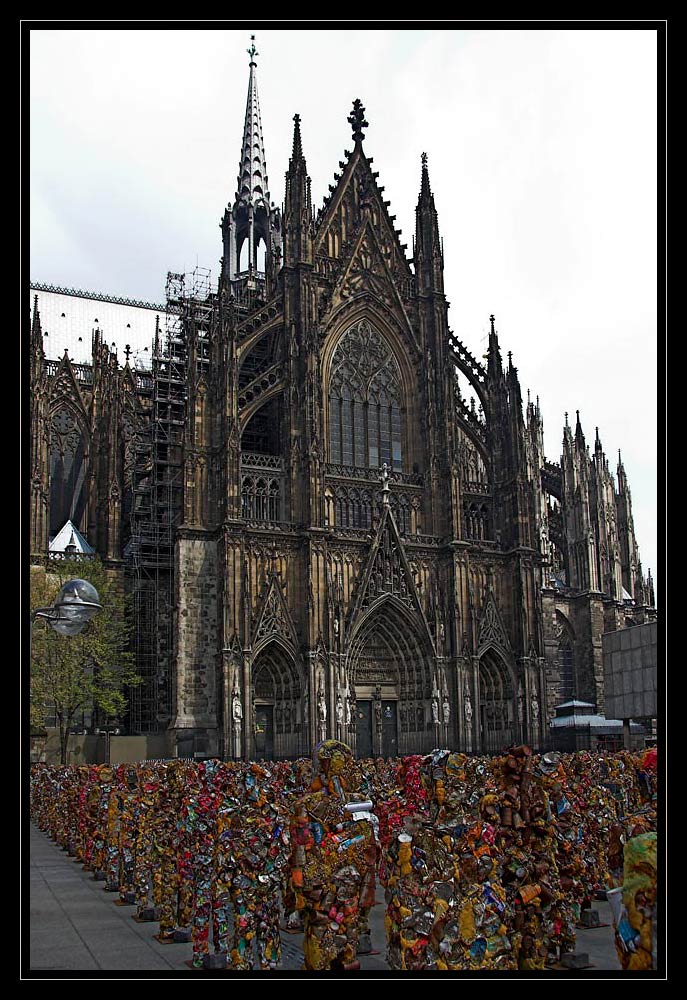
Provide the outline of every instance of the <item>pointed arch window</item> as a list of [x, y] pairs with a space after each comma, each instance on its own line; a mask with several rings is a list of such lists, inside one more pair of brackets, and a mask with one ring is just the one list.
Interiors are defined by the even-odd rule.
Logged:
[[575, 637], [569, 624], [560, 612], [556, 613], [556, 631], [558, 642], [558, 658], [560, 689], [560, 698], [561, 702], [572, 700], [576, 695]]
[[241, 495], [242, 499], [242, 516], [247, 519], [274, 522], [281, 521], [281, 481], [275, 478], [252, 475], [245, 475], [242, 479]]
[[332, 363], [332, 374], [329, 398], [329, 440], [330, 462], [357, 467], [378, 469], [383, 463], [398, 471], [403, 469], [403, 402], [400, 370], [391, 350], [384, 339], [367, 320], [362, 320], [345, 334], [337, 346]]
[[50, 427], [50, 518], [49, 533], [52, 539], [63, 526], [70, 519], [79, 529], [83, 530], [86, 507], [86, 437], [76, 416], [69, 407], [61, 407], [52, 416]]

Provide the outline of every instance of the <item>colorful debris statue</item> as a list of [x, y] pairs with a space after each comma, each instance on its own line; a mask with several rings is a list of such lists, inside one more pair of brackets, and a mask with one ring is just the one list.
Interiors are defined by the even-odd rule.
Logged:
[[193, 940], [193, 969], [277, 970], [281, 963], [279, 924], [282, 910], [287, 930], [303, 927], [304, 970], [357, 970], [359, 956], [371, 951], [367, 918], [375, 899], [376, 866], [386, 894], [387, 963], [392, 970], [543, 970], [575, 950], [576, 926], [599, 891], [606, 891], [613, 913], [618, 954], [624, 970], [655, 969], [657, 774], [656, 752], [534, 753], [528, 746], [511, 746], [498, 756], [478, 757], [443, 749], [398, 760], [355, 760], [347, 744], [328, 739], [317, 746], [312, 761], [259, 763], [179, 760], [91, 766], [33, 765], [31, 772], [31, 820], [126, 905], [136, 906], [135, 919], [159, 922], [158, 942]]
[[631, 971], [640, 971], [656, 969], [656, 897], [657, 875], [657, 836], [654, 831], [631, 837], [624, 845], [623, 886], [607, 892], [614, 919], [616, 949], [622, 968]]
[[359, 792], [361, 776], [349, 746], [335, 740], [327, 740], [318, 745], [315, 752], [311, 791], [297, 801], [291, 819], [291, 879], [298, 909], [304, 912], [304, 970], [358, 970], [360, 966], [356, 958], [360, 926], [360, 910], [370, 905], [369, 894], [373, 886], [377, 850], [372, 815], [372, 803]]
[[275, 969], [281, 959], [280, 922], [280, 891], [283, 870], [288, 862], [288, 829], [286, 818], [281, 815], [270, 783], [271, 773], [256, 763], [243, 767], [240, 782], [241, 799], [233, 810], [229, 809], [229, 843], [233, 857], [233, 871], [231, 879], [231, 897], [234, 915], [234, 940], [231, 956], [232, 968], [246, 970], [257, 968], [264, 970]]
[[214, 784], [218, 761], [208, 760], [198, 764], [195, 772], [190, 772], [186, 793], [183, 799], [179, 824], [179, 831], [184, 850], [190, 850], [192, 871], [192, 900], [191, 923], [193, 952], [192, 967], [198, 969], [204, 968], [204, 959], [207, 954], [212, 910], [212, 893], [214, 877], [214, 852], [217, 797]]

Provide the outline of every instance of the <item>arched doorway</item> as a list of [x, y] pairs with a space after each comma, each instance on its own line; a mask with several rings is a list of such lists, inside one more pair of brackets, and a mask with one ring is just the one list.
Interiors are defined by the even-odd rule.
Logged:
[[302, 684], [292, 656], [279, 642], [272, 641], [258, 653], [253, 663], [251, 672], [252, 708], [252, 758], [268, 760], [296, 757], [307, 752], [307, 741], [305, 737], [303, 721]]
[[432, 661], [428, 641], [423, 637], [421, 624], [404, 605], [392, 598], [386, 598], [374, 605], [353, 637], [348, 656], [348, 676], [355, 692], [355, 716], [349, 737], [354, 744], [357, 756], [397, 756], [412, 753], [427, 752], [433, 748], [436, 734], [431, 714], [432, 682]]
[[486, 753], [498, 753], [505, 747], [516, 741], [517, 733], [514, 699], [514, 690], [510, 672], [502, 657], [492, 648], [488, 648], [480, 657], [479, 668], [479, 727], [480, 749]]

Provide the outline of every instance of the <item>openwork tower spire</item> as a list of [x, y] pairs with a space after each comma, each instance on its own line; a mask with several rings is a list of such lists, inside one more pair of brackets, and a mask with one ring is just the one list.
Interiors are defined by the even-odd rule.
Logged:
[[271, 204], [268, 181], [266, 159], [258, 96], [255, 36], [252, 35], [249, 50], [249, 78], [240, 165], [234, 204], [227, 207], [221, 224], [224, 246], [223, 279], [232, 283], [247, 280], [251, 289], [263, 280], [281, 252], [281, 224], [278, 210]]
[[236, 201], [257, 205], [261, 203], [269, 206], [269, 195], [266, 160], [260, 113], [256, 72], [257, 66], [255, 57], [259, 54], [255, 47], [255, 36], [251, 35], [251, 47], [247, 51], [250, 57], [249, 70], [249, 82], [244, 127], [240, 171], [237, 181]]

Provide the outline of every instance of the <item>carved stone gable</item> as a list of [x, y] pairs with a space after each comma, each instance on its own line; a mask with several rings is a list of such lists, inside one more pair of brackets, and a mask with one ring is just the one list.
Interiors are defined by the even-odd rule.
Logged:
[[330, 193], [323, 210], [316, 222], [314, 248], [315, 254], [324, 254], [333, 260], [345, 254], [346, 245], [354, 239], [360, 227], [368, 221], [374, 230], [383, 256], [390, 271], [404, 282], [413, 277], [399, 238], [401, 233], [393, 225], [395, 217], [388, 214], [388, 203], [383, 200], [382, 193], [385, 188], [378, 186], [377, 177], [363, 153], [355, 151], [347, 165], [339, 164], [344, 168], [342, 175], [335, 175], [336, 186], [330, 186]]
[[364, 568], [350, 620], [351, 626], [362, 613], [373, 604], [388, 595], [399, 600], [422, 619], [429, 635], [426, 619], [420, 603], [412, 572], [390, 509], [385, 506], [377, 533]]
[[486, 601], [478, 632], [478, 649], [489, 644], [493, 644], [503, 649], [510, 649], [510, 643], [494, 600], [493, 594], [489, 594]]
[[385, 303], [390, 308], [400, 307], [393, 279], [380, 249], [378, 241], [369, 223], [362, 231], [350, 260], [334, 293], [333, 302], [342, 302], [366, 292]]
[[65, 400], [70, 401], [80, 413], [85, 423], [89, 422], [83, 396], [68, 358], [64, 356], [55, 375], [49, 382], [49, 397], [51, 409], [56, 409], [59, 404]]
[[278, 580], [274, 576], [270, 582], [268, 590], [254, 629], [253, 640], [253, 646], [272, 636], [280, 636], [288, 641], [292, 645], [296, 646], [295, 634], [290, 617]]
[[234, 632], [228, 647], [229, 652], [232, 660], [237, 663], [241, 661], [243, 655], [243, 651], [240, 639], [239, 638], [238, 632]]

